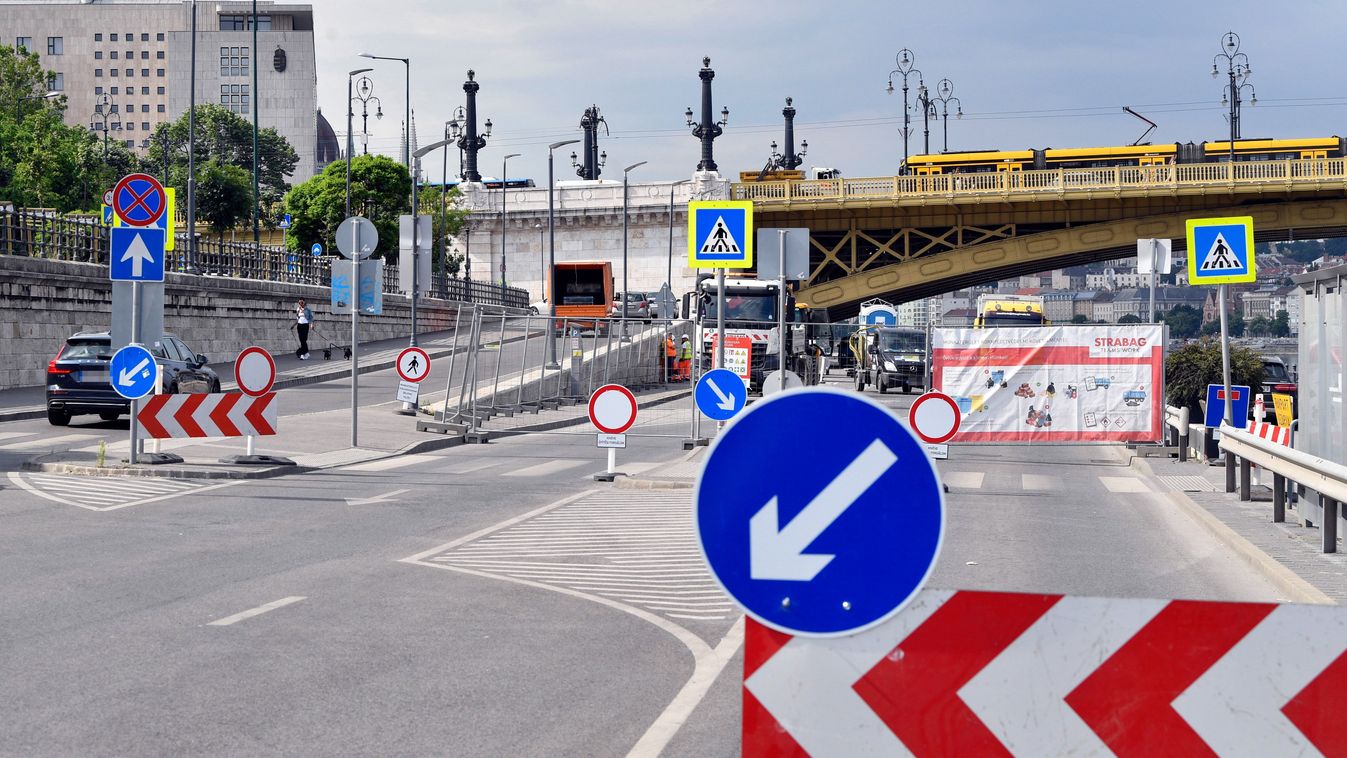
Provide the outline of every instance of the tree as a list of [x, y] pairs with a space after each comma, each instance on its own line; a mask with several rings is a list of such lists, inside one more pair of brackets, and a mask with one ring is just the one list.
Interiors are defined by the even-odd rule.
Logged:
[[[206, 104], [195, 107], [195, 158], [198, 166], [213, 160], [223, 165], [231, 165], [248, 172], [251, 189], [252, 155], [252, 126], [250, 121], [218, 104]], [[288, 141], [272, 127], [258, 129], [258, 170], [259, 194], [264, 200], [269, 196], [279, 199], [291, 187], [284, 178], [293, 172], [298, 164], [298, 155]], [[159, 125], [151, 138], [153, 147], [145, 157], [146, 167], [155, 166], [162, 170], [162, 149], [165, 139], [169, 142], [173, 165], [185, 186], [188, 136], [188, 114], [184, 113], [176, 121]]]
[[1257, 316], [1248, 322], [1247, 329], [1250, 335], [1259, 337], [1268, 335], [1271, 331], [1272, 322], [1264, 316]]
[[1289, 314], [1287, 310], [1278, 310], [1271, 324], [1271, 333], [1273, 337], [1287, 337], [1290, 335]]
[[[1223, 383], [1220, 339], [1203, 338], [1185, 345], [1170, 353], [1165, 364], [1166, 398], [1169, 404], [1190, 409], [1192, 418], [1202, 418], [1200, 401], [1206, 399], [1207, 385]], [[1231, 380], [1233, 384], [1259, 388], [1263, 378], [1263, 365], [1259, 354], [1247, 348], [1232, 344], [1230, 348]]]
[[1195, 307], [1181, 304], [1175, 307], [1160, 317], [1169, 328], [1170, 336], [1179, 339], [1189, 339], [1197, 336], [1201, 325], [1201, 312]]
[[221, 235], [239, 224], [242, 220], [251, 218], [252, 187], [250, 173], [238, 167], [212, 160], [199, 168], [197, 175], [196, 197], [199, 217], [208, 223], [216, 233]]
[[1244, 336], [1246, 329], [1246, 322], [1244, 318], [1240, 316], [1234, 316], [1229, 319], [1228, 329], [1230, 337], [1238, 338]]
[[1084, 324], [1088, 323], [1088, 318], [1083, 314], [1074, 314], [1071, 319], [1071, 323], [1076, 324]]
[[1142, 323], [1142, 319], [1138, 316], [1134, 314], [1128, 313], [1119, 318], [1118, 323], [1121, 324], [1129, 324]]
[[[387, 257], [398, 250], [398, 216], [408, 211], [411, 183], [406, 167], [388, 157], [376, 155], [354, 156], [351, 165], [351, 213], [370, 219], [378, 231], [380, 241], [374, 257]], [[286, 209], [292, 215], [292, 226], [286, 242], [291, 251], [306, 251], [315, 241], [327, 244], [334, 240], [336, 228], [346, 216], [345, 207], [346, 162], [335, 162], [328, 165], [322, 173], [293, 188], [285, 198]], [[453, 217], [461, 223], [462, 212]]]
[[1220, 334], [1220, 326], [1218, 321], [1210, 321], [1203, 324], [1200, 330], [1200, 334], [1203, 336], [1212, 336]]

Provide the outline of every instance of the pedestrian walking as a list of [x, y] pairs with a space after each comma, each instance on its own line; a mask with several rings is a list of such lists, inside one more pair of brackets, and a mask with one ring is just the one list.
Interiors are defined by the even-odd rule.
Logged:
[[674, 336], [670, 334], [666, 336], [665, 345], [665, 382], [674, 382], [676, 369], [676, 358], [677, 348]]
[[691, 366], [693, 355], [690, 339], [687, 335], [683, 335], [679, 352], [678, 381], [686, 381], [690, 380], [691, 374]]
[[313, 311], [307, 307], [305, 298], [298, 298], [295, 311], [296, 322], [295, 326], [299, 344], [295, 353], [296, 357], [302, 360], [308, 360], [310, 357], [308, 343], [308, 333], [314, 320]]

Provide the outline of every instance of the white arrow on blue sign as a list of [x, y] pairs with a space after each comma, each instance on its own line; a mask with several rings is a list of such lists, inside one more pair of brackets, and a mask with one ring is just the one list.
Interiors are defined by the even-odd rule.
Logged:
[[165, 232], [162, 228], [125, 226], [111, 228], [111, 247], [109, 276], [112, 281], [148, 281], [163, 282], [165, 277]]
[[710, 371], [701, 377], [696, 386], [695, 395], [696, 403], [701, 412], [713, 420], [722, 421], [731, 419], [743, 409], [747, 402], [747, 388], [741, 378], [731, 370], [720, 368]]
[[865, 323], [868, 325], [891, 326], [896, 325], [897, 321], [896, 315], [892, 310], [880, 308], [870, 311], [866, 316]]
[[314, 243], [311, 248], [311, 254], [315, 257], [320, 257], [323, 253], [323, 246], [319, 243]]
[[112, 357], [109, 366], [109, 379], [114, 390], [120, 395], [128, 399], [138, 399], [150, 394], [153, 390], [158, 370], [152, 355], [147, 349], [137, 344], [133, 344], [120, 348]]
[[699, 541], [715, 579], [752, 617], [777, 630], [796, 635], [823, 637], [853, 634], [881, 623], [902, 608], [921, 588], [936, 563], [945, 530], [945, 506], [939, 475], [920, 441], [889, 410], [867, 398], [833, 389], [812, 388], [771, 395], [733, 420], [717, 439], [705, 461], [694, 497]]

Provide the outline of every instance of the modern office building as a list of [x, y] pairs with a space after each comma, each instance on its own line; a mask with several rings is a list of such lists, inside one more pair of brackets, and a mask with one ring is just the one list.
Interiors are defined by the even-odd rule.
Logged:
[[[140, 152], [150, 149], [149, 141], [156, 124], [177, 118], [189, 109], [192, 36], [190, 31], [193, 6], [197, 15], [196, 56], [196, 102], [221, 104], [251, 121], [253, 97], [258, 97], [260, 127], [274, 127], [293, 145], [300, 159], [291, 180], [298, 183], [316, 172], [318, 129], [313, 13], [311, 5], [258, 2], [257, 50], [253, 50], [251, 1], [198, 3], [182, 0], [0, 0], [0, 41], [39, 54], [44, 69], [53, 72], [49, 87], [67, 96], [66, 122], [100, 131], [106, 127], [113, 138]], [[252, 90], [253, 64], [258, 66], [258, 93]]]

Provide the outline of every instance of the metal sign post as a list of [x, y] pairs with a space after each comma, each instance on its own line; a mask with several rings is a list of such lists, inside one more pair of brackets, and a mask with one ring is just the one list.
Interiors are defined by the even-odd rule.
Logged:
[[786, 348], [785, 344], [786, 330], [786, 291], [787, 283], [786, 260], [786, 238], [788, 233], [787, 229], [778, 229], [778, 257], [779, 263], [778, 274], [778, 359], [779, 391], [785, 391], [787, 382], [786, 369]]
[[[138, 464], [139, 452], [138, 425], [139, 399], [132, 399], [130, 406], [129, 431], [129, 448], [128, 462], [133, 465]], [[132, 306], [131, 344], [139, 346], [141, 337], [140, 330], [139, 305], [141, 283], [137, 281], [132, 281]]]
[[365, 217], [353, 216], [345, 219], [337, 229], [336, 240], [339, 251], [352, 262], [351, 344], [350, 348], [351, 370], [351, 447], [358, 447], [358, 378], [359, 372], [358, 355], [358, 322], [360, 306], [359, 287], [360, 278], [359, 271], [360, 261], [369, 257], [377, 247], [378, 241], [377, 229]]

